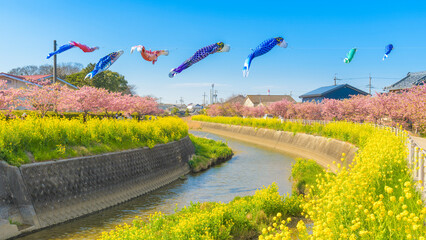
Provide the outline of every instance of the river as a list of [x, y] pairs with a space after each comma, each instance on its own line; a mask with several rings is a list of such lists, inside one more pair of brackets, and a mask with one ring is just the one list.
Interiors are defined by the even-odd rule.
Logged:
[[229, 202], [236, 196], [254, 195], [255, 191], [263, 186], [267, 186], [274, 182], [278, 184], [281, 194], [291, 191], [291, 184], [289, 178], [291, 171], [291, 165], [295, 160], [285, 155], [253, 145], [217, 136], [213, 134], [197, 131], [191, 131], [192, 134], [217, 140], [226, 141], [233, 150], [235, 154], [232, 159], [201, 173], [187, 175], [187, 178], [179, 180], [149, 193], [129, 201], [90, 215], [45, 229], [17, 239], [26, 240], [69, 239], [78, 240], [98, 238], [102, 232], [113, 230], [118, 224], [130, 223], [138, 216], [144, 220], [152, 213], [160, 211], [167, 214], [173, 213], [175, 209], [179, 209], [191, 202], [199, 202], [214, 201]]

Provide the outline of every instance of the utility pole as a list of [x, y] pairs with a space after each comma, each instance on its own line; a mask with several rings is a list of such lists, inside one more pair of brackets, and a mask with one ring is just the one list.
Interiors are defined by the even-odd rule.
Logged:
[[212, 84], [212, 89], [210, 91], [210, 104], [213, 104], [214, 102], [214, 97], [213, 99], [214, 95], [214, 84]]
[[372, 88], [371, 83], [372, 78], [371, 77], [371, 72], [369, 75], [369, 93], [371, 96], [371, 86]]
[[204, 91], [203, 98], [204, 96], [203, 101], [203, 106], [207, 105], [206, 104], [206, 96], [207, 96], [205, 92]]
[[343, 80], [338, 78], [337, 77], [337, 72], [334, 77], [334, 83], [335, 87], [337, 84], [337, 80]]
[[[53, 83], [56, 83], [57, 73], [57, 57], [56, 53], [53, 57]], [[55, 39], [53, 42], [53, 50], [55, 53], [57, 46], [57, 44]]]

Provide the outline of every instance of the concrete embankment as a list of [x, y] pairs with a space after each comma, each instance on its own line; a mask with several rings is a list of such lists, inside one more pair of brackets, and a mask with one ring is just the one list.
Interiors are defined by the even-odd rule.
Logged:
[[347, 154], [343, 165], [348, 166], [352, 161], [358, 148], [349, 143], [334, 139], [300, 133], [287, 132], [268, 129], [215, 123], [187, 120], [188, 124], [191, 129], [197, 129], [238, 140], [258, 145], [267, 148], [273, 149], [295, 157], [299, 157], [312, 159], [325, 168], [329, 165], [332, 171], [336, 171], [337, 167], [332, 163], [333, 161], [340, 162], [343, 153]]
[[128, 200], [163, 186], [190, 172], [189, 161], [194, 153], [194, 147], [188, 136], [178, 141], [159, 145], [151, 149], [143, 148], [91, 156], [23, 165], [19, 168], [10, 166], [4, 162], [0, 162], [0, 239], [5, 239], [23, 233], [46, 227], [101, 210]]

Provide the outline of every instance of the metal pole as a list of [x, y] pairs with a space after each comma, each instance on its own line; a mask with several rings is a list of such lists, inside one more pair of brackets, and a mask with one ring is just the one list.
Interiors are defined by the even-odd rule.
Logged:
[[210, 103], [213, 104], [214, 104], [214, 84], [212, 84], [212, 87], [210, 97]]
[[[57, 73], [57, 57], [56, 53], [53, 57], [53, 83], [56, 83]], [[55, 53], [57, 47], [56, 40], [54, 40], [53, 43], [53, 50]]]
[[371, 96], [371, 74], [369, 74], [369, 93]]

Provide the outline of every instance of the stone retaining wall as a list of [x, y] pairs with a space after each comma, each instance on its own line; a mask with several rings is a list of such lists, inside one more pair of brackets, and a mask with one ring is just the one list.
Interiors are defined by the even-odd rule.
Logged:
[[[0, 162], [0, 219], [8, 217], [21, 215], [20, 220], [27, 219], [26, 224], [41, 228], [53, 225], [115, 205], [153, 190], [169, 183], [190, 172], [188, 163], [195, 150], [189, 136], [178, 141], [166, 144], [160, 144], [151, 149], [147, 148], [148, 147], [99, 155], [23, 165], [19, 169]], [[18, 210], [28, 203], [33, 211], [29, 213], [28, 209]], [[11, 172], [18, 176], [8, 177], [12, 174], [3, 174], [6, 172]], [[13, 192], [21, 192], [21, 196]], [[16, 183], [20, 179], [21, 185]]]
[[300, 157], [313, 159], [319, 164], [326, 168], [329, 164], [332, 171], [336, 171], [337, 167], [332, 162], [334, 161], [341, 162], [342, 153], [346, 153], [346, 159], [343, 165], [348, 166], [352, 161], [358, 148], [349, 143], [330, 138], [299, 133], [280, 131], [268, 129], [234, 125], [215, 123], [187, 120], [190, 127], [195, 129], [200, 128], [205, 131], [225, 136], [239, 140], [259, 145], [286, 153], [295, 157]]

